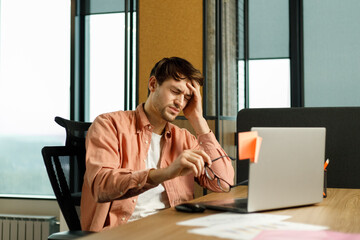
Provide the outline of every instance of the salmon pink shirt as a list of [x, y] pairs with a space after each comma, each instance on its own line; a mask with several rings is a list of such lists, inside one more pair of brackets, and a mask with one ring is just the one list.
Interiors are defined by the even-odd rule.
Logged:
[[[145, 114], [142, 103], [135, 111], [119, 111], [100, 115], [94, 121], [89, 129], [86, 139], [86, 169], [82, 191], [81, 208], [81, 220], [82, 230], [99, 231], [126, 223], [133, 213], [137, 200], [137, 196], [143, 192], [157, 186], [146, 183], [150, 169], [146, 169], [146, 161], [151, 139], [153, 128]], [[161, 153], [159, 163], [159, 168], [167, 168], [185, 149], [202, 149], [213, 159], [226, 154], [212, 132], [195, 137], [191, 133], [172, 124], [167, 122], [161, 141]], [[168, 180], [162, 183], [167, 193], [168, 203], [171, 207], [194, 198], [194, 175], [187, 175]], [[212, 163], [212, 169], [220, 176], [232, 184], [234, 176], [234, 172], [231, 162], [227, 157]], [[217, 182], [209, 179], [203, 175], [195, 179], [200, 185], [213, 191], [220, 192]]]

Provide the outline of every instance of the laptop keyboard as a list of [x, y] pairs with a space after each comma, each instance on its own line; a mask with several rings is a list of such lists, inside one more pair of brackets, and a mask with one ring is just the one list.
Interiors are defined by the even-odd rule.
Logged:
[[[236, 207], [241, 208], [247, 208], [248, 200], [247, 198], [243, 198], [239, 199], [235, 199], [235, 204]], [[230, 204], [233, 206], [234, 204]]]

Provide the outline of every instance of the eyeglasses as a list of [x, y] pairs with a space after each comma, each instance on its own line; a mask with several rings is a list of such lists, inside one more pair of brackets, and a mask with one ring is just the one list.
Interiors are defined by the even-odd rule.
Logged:
[[[217, 183], [220, 189], [224, 192], [230, 192], [231, 188], [232, 188], [239, 185], [232, 185], [222, 178], [215, 174], [215, 173], [206, 163], [205, 165], [205, 173], [207, 177], [209, 180], [213, 180], [217, 179]], [[222, 158], [226, 158], [225, 157], [232, 159], [230, 160], [236, 160], [230, 156], [224, 155], [222, 156], [221, 156], [212, 160], [212, 162], [214, 162]]]

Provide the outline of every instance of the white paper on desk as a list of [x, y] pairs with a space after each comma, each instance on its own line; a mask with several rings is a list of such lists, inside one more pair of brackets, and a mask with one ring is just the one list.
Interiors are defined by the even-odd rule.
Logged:
[[189, 226], [201, 226], [208, 227], [220, 225], [236, 224], [238, 226], [253, 224], [259, 224], [275, 222], [284, 220], [290, 218], [290, 216], [283, 215], [263, 214], [258, 213], [242, 214], [226, 212], [227, 213], [221, 213], [193, 219], [177, 223], [178, 225]]
[[306, 224], [289, 222], [279, 221], [275, 221], [273, 222], [263, 223], [253, 224], [255, 223], [243, 224], [239, 224], [235, 223], [231, 224], [214, 226], [211, 227], [201, 228], [189, 230], [189, 233], [191, 233], [209, 236], [214, 236], [222, 238], [241, 240], [249, 240], [255, 238], [261, 231], [266, 230], [309, 230], [307, 231], [324, 230], [328, 227]]

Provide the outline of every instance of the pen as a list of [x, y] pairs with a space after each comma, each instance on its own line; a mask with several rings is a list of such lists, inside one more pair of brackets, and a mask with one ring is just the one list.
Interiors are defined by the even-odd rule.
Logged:
[[327, 196], [327, 169], [326, 169], [329, 163], [329, 159], [327, 159], [324, 164], [324, 186], [323, 197], [326, 198]]
[[329, 159], [327, 159], [324, 164], [324, 169], [325, 171], [329, 163]]

